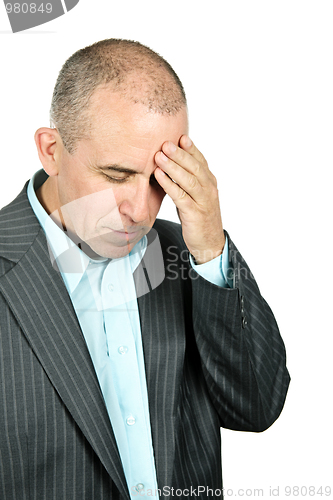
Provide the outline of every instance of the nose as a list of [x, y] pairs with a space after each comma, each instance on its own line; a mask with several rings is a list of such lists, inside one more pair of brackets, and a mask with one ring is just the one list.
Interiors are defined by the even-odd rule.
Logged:
[[137, 183], [128, 193], [127, 199], [123, 201], [119, 207], [120, 213], [129, 217], [134, 223], [139, 224], [143, 224], [148, 221], [149, 217], [149, 193], [150, 187], [149, 180], [142, 179], [142, 181]]

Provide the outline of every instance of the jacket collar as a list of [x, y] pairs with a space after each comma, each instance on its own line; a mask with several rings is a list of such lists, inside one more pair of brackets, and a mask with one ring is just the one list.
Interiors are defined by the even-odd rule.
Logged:
[[[0, 277], [0, 291], [7, 301], [23, 332], [62, 400], [103, 464], [123, 497], [129, 500], [127, 485], [113, 431], [91, 359], [73, 307], [60, 274], [51, 264], [45, 234], [32, 209], [26, 194], [27, 183], [17, 198], [9, 205], [0, 211], [0, 230], [5, 238], [0, 238], [0, 256], [12, 262], [12, 269]], [[158, 320], [160, 308], [164, 311], [164, 304], [161, 297], [179, 294], [178, 282], [173, 279], [165, 280], [165, 264], [168, 259], [166, 247], [173, 244], [163, 234], [164, 222], [156, 220], [154, 227], [147, 235], [147, 250], [134, 275], [137, 293], [145, 360], [149, 401], [157, 408], [164, 408], [164, 414], [151, 412], [151, 422], [158, 485], [170, 485], [172, 480], [176, 430], [174, 426], [177, 412], [178, 390], [181, 383], [185, 341], [178, 332], [183, 328], [182, 317], [173, 326], [174, 335], [170, 340], [174, 345], [164, 346], [177, 354], [166, 361], [160, 353], [163, 335], [159, 341], [155, 339], [155, 323], [152, 324], [152, 311], [154, 321]], [[156, 384], [156, 374], [167, 370], [164, 366], [168, 361], [170, 373], [174, 373], [174, 383], [175, 393]], [[162, 247], [163, 255], [158, 251]]]

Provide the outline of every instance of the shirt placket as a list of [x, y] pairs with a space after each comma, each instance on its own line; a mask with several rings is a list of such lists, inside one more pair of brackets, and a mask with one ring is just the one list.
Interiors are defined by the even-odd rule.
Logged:
[[113, 261], [109, 264], [104, 273], [101, 290], [104, 309], [104, 321], [111, 374], [126, 435], [128, 456], [124, 458], [123, 466], [128, 468], [125, 472], [130, 494], [145, 499], [147, 490], [154, 492], [157, 488], [150, 432], [148, 432], [142, 391], [147, 387], [142, 387], [138, 362], [136, 338], [133, 326], [136, 320], [132, 316], [138, 313], [135, 303], [136, 299], [134, 281], [130, 266], [129, 257]]

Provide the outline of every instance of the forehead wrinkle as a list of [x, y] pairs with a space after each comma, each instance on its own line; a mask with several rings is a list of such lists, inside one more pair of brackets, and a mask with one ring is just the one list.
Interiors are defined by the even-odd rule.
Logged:
[[109, 152], [105, 151], [105, 154], [99, 155], [95, 155], [95, 165], [104, 166], [106, 167], [111, 166], [117, 166], [123, 169], [128, 169], [136, 172], [137, 173], [142, 173], [150, 163], [154, 161], [154, 156], [157, 151], [152, 148], [149, 152], [146, 150], [129, 151], [130, 147], [128, 146], [126, 152], [119, 151], [116, 149]]
[[[108, 139], [100, 137], [94, 148], [94, 163], [102, 166], [115, 165], [137, 171], [139, 173], [147, 167], [150, 163], [154, 164], [154, 155], [162, 148], [162, 143], [157, 145], [155, 138], [152, 135], [144, 137], [140, 135], [132, 137], [129, 133], [121, 137], [118, 137], [116, 141], [113, 141], [111, 137]], [[134, 141], [138, 144], [133, 144]]]
[[187, 131], [188, 125], [186, 108], [178, 115], [179, 119], [170, 115], [162, 116], [161, 114], [149, 111], [141, 104], [134, 106], [123, 98], [105, 89], [99, 89], [95, 95], [90, 109], [93, 126], [91, 137], [83, 143], [94, 164], [102, 166], [116, 165], [147, 174], [152, 172], [156, 169], [155, 154], [162, 149], [163, 142], [170, 140], [177, 144], [181, 135]]
[[[138, 157], [146, 156], [148, 151], [151, 153], [155, 147], [155, 128], [148, 129], [147, 124], [138, 122], [133, 124], [132, 128], [130, 128], [130, 123], [124, 122], [123, 126], [117, 124], [116, 129], [114, 127], [114, 121], [111, 127], [106, 125], [100, 128], [100, 123], [98, 123], [98, 128], [95, 129], [92, 135], [92, 139], [99, 151], [103, 150], [105, 144], [108, 149], [113, 148], [116, 152], [118, 148], [126, 147], [127, 155], [133, 157], [140, 156]], [[139, 130], [135, 130], [135, 128], [139, 128]]]

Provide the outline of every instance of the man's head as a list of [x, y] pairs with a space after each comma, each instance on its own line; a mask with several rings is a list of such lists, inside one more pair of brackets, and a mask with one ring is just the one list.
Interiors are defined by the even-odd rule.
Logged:
[[186, 99], [183, 87], [178, 77], [170, 65], [159, 55], [147, 47], [137, 42], [118, 39], [107, 39], [94, 44], [76, 52], [66, 61], [59, 74], [54, 90], [50, 112], [51, 124], [56, 127], [68, 152], [73, 153], [79, 140], [88, 137], [91, 130], [91, 117], [88, 110], [91, 96], [101, 86], [106, 86], [113, 92], [133, 103], [142, 103], [150, 111], [173, 116], [177, 114], [180, 109], [186, 105]]
[[51, 122], [54, 128], [41, 128], [35, 135], [40, 158], [45, 170], [50, 176], [38, 193], [40, 200], [49, 213], [58, 211], [54, 218], [60, 220], [69, 232], [76, 235], [99, 255], [114, 258], [125, 256], [153, 225], [165, 193], [154, 178], [156, 164], [154, 158], [164, 142], [169, 140], [178, 145], [181, 136], [188, 133], [186, 101], [183, 88], [177, 76], [169, 65], [157, 54], [136, 42], [110, 39], [100, 42], [77, 52], [66, 62], [59, 75], [54, 92], [51, 110]]

